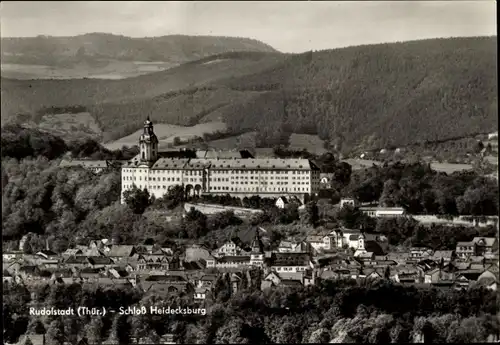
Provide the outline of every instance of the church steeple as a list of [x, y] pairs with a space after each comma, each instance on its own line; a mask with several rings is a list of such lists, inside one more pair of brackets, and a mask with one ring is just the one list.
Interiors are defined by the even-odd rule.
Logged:
[[157, 160], [158, 154], [158, 139], [154, 133], [153, 124], [148, 116], [144, 124], [144, 131], [140, 138], [139, 143], [140, 149], [141, 161], [148, 162], [153, 162]]
[[251, 249], [252, 253], [263, 253], [264, 251], [264, 247], [259, 235], [259, 230], [257, 229], [255, 237], [251, 245]]

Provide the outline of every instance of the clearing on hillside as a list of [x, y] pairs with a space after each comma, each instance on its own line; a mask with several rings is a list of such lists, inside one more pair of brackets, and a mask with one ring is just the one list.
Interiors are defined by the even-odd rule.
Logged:
[[320, 155], [328, 151], [324, 147], [324, 141], [317, 136], [318, 135], [300, 134], [292, 133], [289, 139], [289, 145], [288, 149], [298, 151], [305, 149], [309, 152], [318, 155]]
[[[159, 141], [159, 149], [166, 149], [169, 145], [173, 143], [174, 138], [177, 137], [183, 141], [199, 136], [202, 137], [204, 133], [212, 133], [218, 131], [226, 131], [226, 125], [221, 122], [212, 122], [210, 123], [204, 123], [189, 127], [187, 126], [182, 126], [167, 124], [155, 124], [154, 129]], [[103, 144], [104, 147], [111, 150], [118, 149], [124, 146], [133, 146], [138, 144], [139, 138], [144, 129], [140, 129], [132, 134], [112, 142]]]
[[461, 171], [465, 171], [472, 170], [472, 165], [468, 164], [462, 164], [442, 163], [432, 162], [431, 165], [431, 169], [432, 169], [439, 172], [444, 172], [448, 174], [452, 174], [454, 172]]
[[233, 148], [242, 149], [254, 148], [256, 144], [256, 136], [257, 132], [249, 132], [240, 135], [212, 141], [209, 142], [208, 145], [210, 148], [222, 150], [233, 149]]

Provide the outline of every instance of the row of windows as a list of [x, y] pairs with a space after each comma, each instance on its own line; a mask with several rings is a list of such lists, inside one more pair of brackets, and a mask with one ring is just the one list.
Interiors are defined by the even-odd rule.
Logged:
[[[265, 185], [270, 184], [268, 185], [273, 185], [273, 183], [272, 181], [264, 183], [260, 183], [257, 181], [235, 181], [237, 182], [231, 181], [231, 182], [232, 185], [236, 184], [249, 185], [247, 184], [256, 185]], [[306, 182], [294, 182], [293, 185], [307, 185], [310, 183]], [[286, 182], [277, 181], [276, 184], [277, 185], [287, 185], [290, 183]]]
[[251, 188], [237, 187], [219, 186], [215, 186], [210, 188], [210, 191], [233, 191], [238, 192], [242, 191], [247, 192], [298, 192], [307, 192], [309, 188], [302, 188], [298, 187], [290, 188], [285, 188], [275, 187], [263, 188], [249, 187]]
[[[211, 170], [212, 173], [217, 174], [255, 174], [268, 174], [285, 175], [289, 173], [296, 175], [304, 175], [309, 174], [309, 171], [304, 171], [272, 170]], [[186, 175], [191, 176], [199, 176], [203, 175], [203, 170], [192, 170], [178, 169], [174, 170], [170, 169], [123, 169], [124, 172], [148, 173], [155, 174], [178, 174], [182, 172]]]
[[213, 173], [224, 174], [286, 174], [290, 173], [294, 175], [298, 173], [300, 175], [309, 173], [309, 171], [300, 171], [278, 170], [216, 170], [210, 169]]
[[[277, 267], [276, 270], [279, 271], [293, 271], [293, 268], [291, 267]], [[297, 267], [296, 270], [299, 271], [305, 270], [305, 267]]]
[[[214, 186], [209, 189], [212, 191], [254, 191], [259, 187], [250, 187], [248, 188], [240, 187], [218, 186]], [[260, 189], [262, 191], [283, 191], [288, 192], [289, 190], [295, 192], [308, 191], [309, 188], [299, 187], [288, 188], [272, 187], [267, 188], [262, 186]], [[158, 186], [160, 185], [152, 185], [148, 188], [155, 189], [167, 189], [167, 185]], [[132, 188], [131, 184], [127, 185], [123, 185], [124, 189]], [[147, 188], [147, 186], [139, 185], [138, 188], [140, 189]]]

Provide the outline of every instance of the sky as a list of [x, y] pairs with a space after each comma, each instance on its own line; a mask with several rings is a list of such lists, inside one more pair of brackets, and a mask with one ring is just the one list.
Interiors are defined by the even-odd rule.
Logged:
[[94, 32], [101, 32], [136, 37], [149, 37], [176, 34], [249, 37], [262, 41], [283, 52], [298, 52], [336, 48], [356, 45], [403, 41], [442, 37], [477, 36], [496, 36], [496, 5], [494, 0], [458, 1], [331, 1], [325, 2], [303, 1], [258, 2], [228, 1], [177, 2], [155, 1], [62, 1], [58, 2], [44, 1], [1, 1], [0, 6], [1, 37], [31, 37], [39, 35], [62, 36], [71, 36]]

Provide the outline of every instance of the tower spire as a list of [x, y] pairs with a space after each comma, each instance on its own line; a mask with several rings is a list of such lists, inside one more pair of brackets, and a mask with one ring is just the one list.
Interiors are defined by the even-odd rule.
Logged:
[[141, 160], [147, 162], [153, 162], [157, 160], [158, 148], [158, 140], [154, 132], [153, 128], [153, 124], [150, 120], [149, 114], [144, 124], [144, 131], [140, 138], [139, 142], [141, 155]]

